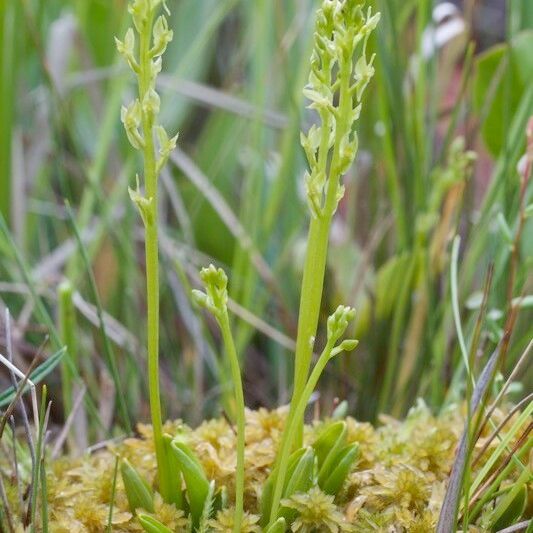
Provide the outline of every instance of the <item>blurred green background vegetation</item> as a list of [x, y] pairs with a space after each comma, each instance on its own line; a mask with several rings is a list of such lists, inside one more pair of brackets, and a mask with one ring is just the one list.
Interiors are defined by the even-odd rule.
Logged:
[[[324, 413], [332, 412], [337, 398], [348, 400], [350, 413], [372, 421], [381, 411], [401, 417], [420, 395], [437, 411], [463, 398], [465, 378], [461, 351], [472, 338], [488, 273], [493, 274], [476, 363], [480, 366], [516, 317], [510, 348], [501, 371], [511, 368], [532, 336], [532, 259], [531, 182], [517, 166], [526, 149], [526, 124], [533, 111], [533, 3], [509, 0], [494, 25], [479, 3], [467, 1], [462, 10], [424, 0], [372, 0], [371, 5], [383, 15], [374, 41], [376, 75], [364, 101], [358, 161], [345, 178], [346, 192], [332, 231], [323, 314], [325, 318], [339, 303], [354, 305], [358, 312], [354, 333], [361, 343], [355, 352], [331, 364], [322, 382], [318, 404]], [[165, 414], [193, 423], [218, 412], [230, 390], [216, 326], [191, 304], [190, 289], [198, 284], [197, 270], [212, 261], [228, 270], [234, 330], [243, 367], [246, 404], [272, 406], [288, 401], [301, 274], [308, 217], [302, 192], [305, 163], [298, 135], [316, 119], [301, 95], [308, 74], [313, 18], [317, 3], [313, 0], [168, 0], [174, 37], [166, 55], [158, 89], [162, 97], [162, 120], [169, 131], [180, 131], [178, 147], [161, 178], [161, 375]], [[114, 47], [113, 34], [122, 37], [127, 21], [126, 0], [0, 0], [0, 302], [11, 311], [15, 364], [25, 370], [35, 356], [44, 357], [67, 343], [69, 350], [63, 370], [48, 375], [57, 422], [67, 415], [83, 382], [91, 439], [108, 434], [114, 423], [127, 424], [114, 414], [117, 401], [123, 399], [131, 420], [147, 420], [144, 273], [141, 223], [127, 195], [139, 165], [121, 130], [120, 108], [135, 88]], [[72, 301], [74, 336], [60, 329], [60, 299], [64, 312]], [[519, 375], [523, 387], [531, 387], [531, 376]]]

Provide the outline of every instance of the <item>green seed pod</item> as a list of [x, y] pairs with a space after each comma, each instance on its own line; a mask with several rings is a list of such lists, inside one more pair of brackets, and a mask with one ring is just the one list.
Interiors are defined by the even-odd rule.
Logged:
[[135, 513], [138, 508], [144, 509], [149, 512], [154, 512], [153, 499], [153, 494], [151, 489], [147, 482], [140, 475], [137, 471], [126, 459], [122, 459], [120, 467], [127, 497], [131, 512]]

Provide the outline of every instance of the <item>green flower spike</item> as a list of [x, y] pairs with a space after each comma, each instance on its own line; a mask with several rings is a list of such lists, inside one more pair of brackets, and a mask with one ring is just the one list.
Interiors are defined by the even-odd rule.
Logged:
[[[133, 28], [128, 29], [123, 40], [115, 39], [118, 52], [122, 55], [137, 78], [138, 96], [135, 100], [121, 109], [121, 118], [129, 141], [134, 148], [142, 152], [144, 163], [143, 173], [145, 194], [142, 194], [138, 179], [136, 189], [130, 189], [130, 197], [139, 210], [145, 229], [148, 359], [149, 395], [158, 473], [158, 488], [164, 500], [171, 504], [175, 490], [173, 475], [163, 437], [159, 384], [159, 268], [158, 245], [158, 176], [176, 144], [177, 136], [170, 138], [162, 126], [157, 123], [160, 106], [160, 98], [156, 91], [156, 79], [162, 67], [162, 55], [174, 34], [169, 28], [165, 15], [156, 15], [162, 0], [134, 0], [127, 6], [133, 22]], [[154, 133], [159, 140], [159, 155], [155, 152]]]
[[[295, 360], [294, 390], [290, 411], [296, 410], [308, 378], [321, 305], [330, 228], [333, 216], [344, 193], [342, 178], [355, 159], [358, 147], [358, 139], [355, 127], [360, 115], [362, 97], [374, 72], [372, 56], [368, 58], [367, 49], [368, 39], [378, 23], [380, 15], [370, 11], [363, 12], [360, 0], [324, 0], [316, 18], [311, 66], [308, 83], [303, 92], [310, 103], [308, 107], [318, 114], [318, 122], [312, 125], [307, 134], [301, 133], [301, 141], [309, 167], [304, 177], [307, 201], [311, 218], [301, 292]], [[303, 420], [298, 420], [297, 444], [302, 445]], [[332, 355], [353, 348], [353, 342], [335, 348]]]

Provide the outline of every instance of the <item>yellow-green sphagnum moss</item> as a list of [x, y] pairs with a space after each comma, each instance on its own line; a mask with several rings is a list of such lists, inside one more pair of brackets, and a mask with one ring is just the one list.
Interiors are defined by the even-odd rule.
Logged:
[[[360, 532], [429, 533], [434, 531], [464, 419], [460, 409], [454, 409], [435, 418], [422, 402], [402, 421], [383, 416], [379, 428], [346, 417], [347, 442], [359, 444], [360, 453], [338, 495], [328, 495], [315, 486], [305, 493], [295, 494], [281, 502], [283, 507], [295, 512], [288, 531], [303, 532]], [[50, 531], [58, 533], [94, 533], [106, 531], [109, 509], [113, 504], [112, 531], [117, 533], [142, 532], [142, 527], [130, 511], [122, 480], [119, 475], [113, 503], [111, 499], [116, 453], [128, 459], [150, 484], [156, 479], [157, 469], [152, 426], [139, 425], [139, 436], [76, 460], [63, 459], [51, 464], [48, 473]], [[237, 459], [235, 431], [225, 419], [208, 420], [194, 430], [178, 422], [165, 424], [164, 431], [171, 435], [180, 433], [197, 456], [210, 480], [214, 480], [217, 490], [227, 493], [227, 503], [208, 523], [205, 531], [232, 533], [234, 524], [235, 471]], [[260, 500], [265, 482], [273, 465], [287, 415], [287, 409], [246, 411], [246, 446], [244, 499], [245, 511], [242, 517], [241, 532], [263, 532], [259, 525]], [[153, 516], [173, 532], [190, 532], [190, 520], [173, 505], [166, 503], [156, 493]], [[304, 426], [304, 445], [309, 445], [330, 421], [323, 420]], [[492, 510], [488, 505], [470, 532], [487, 532], [486, 521]], [[474, 469], [474, 475], [480, 470], [498, 443], [495, 439]], [[501, 434], [502, 439], [518, 417], [517, 413], [505, 425]], [[483, 445], [490, 432], [488, 429], [477, 445], [476, 452]], [[504, 413], [497, 411], [494, 416], [495, 424], [504, 419]], [[9, 497], [18, 498], [15, 490]]]

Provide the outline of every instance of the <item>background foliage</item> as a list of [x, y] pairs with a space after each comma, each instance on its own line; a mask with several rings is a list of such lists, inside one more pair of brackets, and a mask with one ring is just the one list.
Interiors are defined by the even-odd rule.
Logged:
[[[349, 399], [350, 413], [372, 421], [381, 411], [400, 416], [421, 395], [436, 411], [465, 395], [461, 348], [470, 344], [488, 271], [494, 269], [477, 362], [480, 366], [508, 328], [512, 310], [520, 310], [503, 370], [512, 368], [531, 336], [533, 224], [525, 217], [533, 188], [516, 168], [525, 148], [527, 119], [533, 114], [532, 13], [528, 2], [508, 1], [502, 39], [475, 32], [486, 15], [472, 2], [440, 19], [439, 10], [430, 0], [374, 0], [383, 20], [371, 45], [376, 52], [376, 76], [367, 95], [360, 127], [360, 151], [357, 165], [346, 178], [347, 191], [333, 230], [323, 314], [324, 318], [341, 302], [359, 310], [354, 333], [361, 343], [354, 353], [331, 364], [321, 386], [320, 408], [330, 413], [337, 397]], [[230, 302], [248, 406], [273, 406], [288, 399], [307, 214], [301, 190], [305, 165], [298, 134], [316, 119], [305, 107], [301, 89], [307, 80], [314, 0], [171, 0], [173, 37], [159, 82], [162, 120], [169, 131], [180, 131], [178, 147], [161, 182], [161, 326], [162, 384], [166, 415], [194, 423], [224, 407], [231, 410], [228, 370], [221, 362], [218, 328], [192, 304], [190, 289], [198, 284], [197, 270], [212, 260], [230, 273]], [[127, 192], [138, 166], [120, 128], [120, 107], [134, 90], [111, 37], [123, 34], [127, 19], [126, 0], [2, 0], [0, 4], [0, 254], [0, 298], [11, 312], [16, 364], [25, 369], [35, 356], [43, 357], [69, 344], [62, 371], [49, 375], [56, 420], [61, 419], [84, 382], [88, 442], [109, 434], [115, 422], [126, 429], [129, 420], [147, 419], [144, 323], [142, 231]], [[456, 233], [461, 239], [453, 256], [451, 242]], [[453, 37], [453, 29], [464, 24], [464, 30]], [[127, 415], [114, 407], [122, 401]], [[527, 388], [529, 376], [519, 376]], [[65, 320], [70, 301], [74, 308]]]

